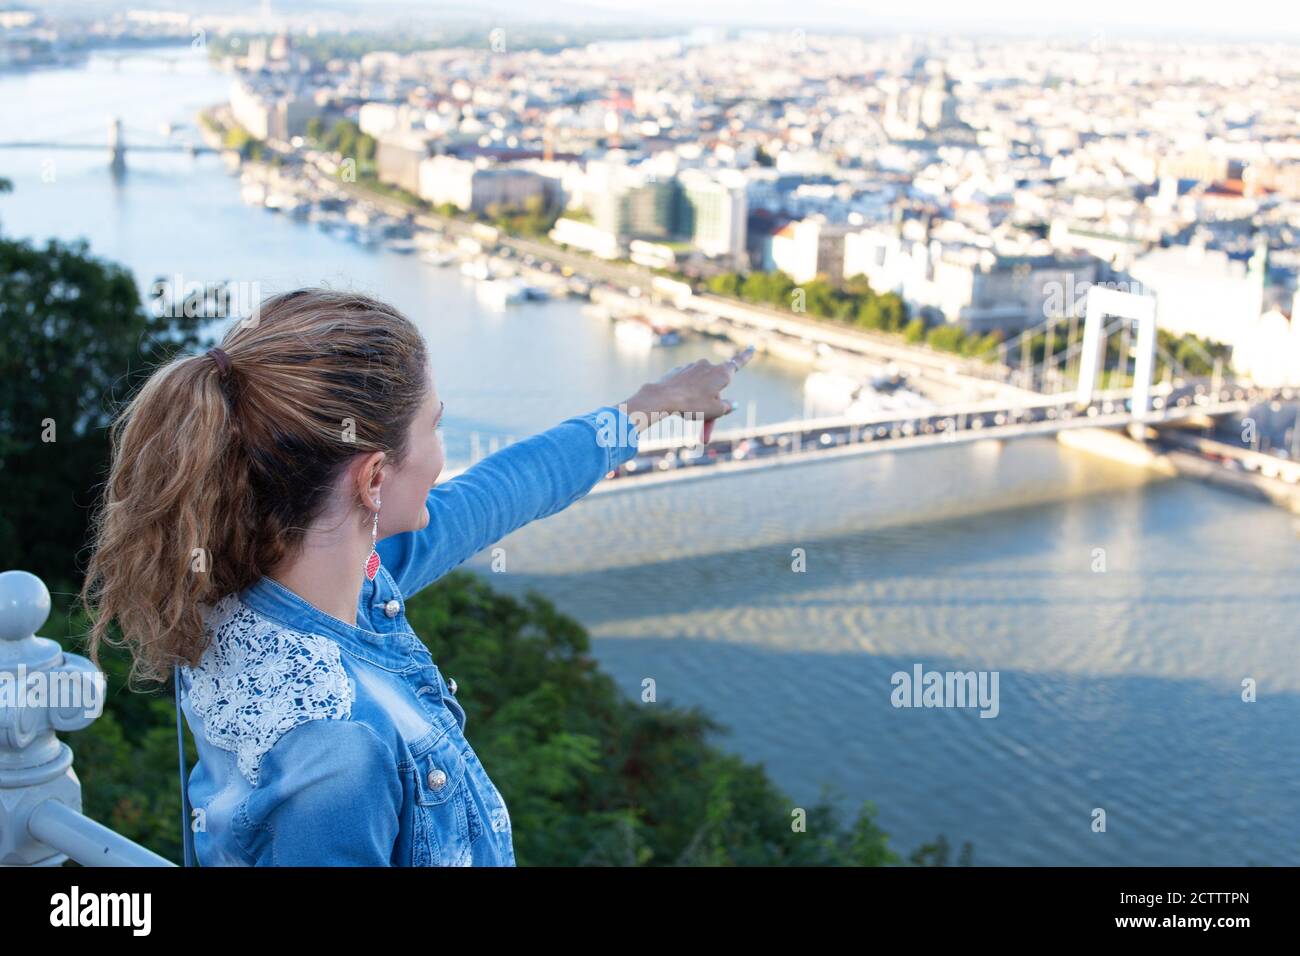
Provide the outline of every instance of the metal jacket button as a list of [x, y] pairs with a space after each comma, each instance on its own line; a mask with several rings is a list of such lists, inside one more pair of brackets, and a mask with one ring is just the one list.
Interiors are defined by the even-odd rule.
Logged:
[[428, 784], [432, 789], [437, 790], [441, 789], [447, 782], [447, 776], [445, 772], [440, 769], [434, 769], [429, 772], [427, 779]]
[[457, 686], [456, 681], [452, 678], [447, 678], [448, 688], [451, 694], [455, 695], [457, 690]]
[[399, 613], [401, 605], [399, 601], [395, 599], [391, 599], [384, 605], [384, 612], [386, 616], [390, 618], [394, 617]]

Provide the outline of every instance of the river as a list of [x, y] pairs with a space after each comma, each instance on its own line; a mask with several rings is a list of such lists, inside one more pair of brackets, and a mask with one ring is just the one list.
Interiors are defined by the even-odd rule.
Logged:
[[[905, 853], [942, 832], [955, 849], [970, 840], [976, 864], [1294, 865], [1300, 849], [1299, 619], [1300, 539], [1284, 511], [1186, 481], [1152, 478], [1040, 439], [864, 457], [591, 498], [504, 541], [505, 572], [493, 574], [484, 555], [470, 562], [505, 592], [537, 589], [590, 628], [596, 658], [631, 697], [653, 678], [659, 703], [698, 706], [730, 729], [716, 742], [764, 765], [797, 806], [808, 806], [826, 786], [845, 811], [871, 799], [894, 845]], [[480, 307], [468, 279], [392, 252], [369, 251], [240, 201], [238, 184], [212, 155], [128, 153], [126, 176], [113, 178], [103, 152], [4, 150], [0, 165], [16, 192], [0, 198], [0, 229], [9, 235], [88, 239], [94, 253], [130, 266], [143, 289], [158, 276], [257, 282], [265, 292], [318, 283], [371, 291], [404, 309], [427, 335], [447, 409], [450, 464], [467, 459], [472, 436], [515, 438], [627, 394], [672, 366], [712, 352], [699, 343], [631, 353], [575, 302], [532, 304], [500, 314]], [[121, 115], [129, 137], [156, 138], [160, 123], [192, 124], [195, 110], [225, 97], [229, 80], [188, 51], [91, 61], [75, 68], [0, 76], [0, 138], [106, 140], [109, 115]], [[999, 708], [993, 720], [970, 708], [895, 708], [892, 675], [922, 669], [998, 672]], [[803, 405], [801, 369], [760, 358], [737, 379], [732, 392], [761, 422], [797, 417]], [[1242, 701], [1244, 680], [1256, 682], [1258, 701]], [[1105, 832], [1093, 831], [1098, 808], [1105, 811]]]

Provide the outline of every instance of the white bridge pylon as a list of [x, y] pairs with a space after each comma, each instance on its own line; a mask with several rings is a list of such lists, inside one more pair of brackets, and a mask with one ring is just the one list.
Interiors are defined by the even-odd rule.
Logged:
[[[1078, 388], [1078, 402], [1083, 405], [1091, 404], [1096, 388], [1096, 380], [1104, 359], [1104, 344], [1103, 331], [1107, 315], [1137, 322], [1136, 356], [1131, 411], [1135, 419], [1143, 419], [1150, 409], [1150, 394], [1156, 350], [1155, 298], [1094, 285], [1088, 289]], [[1127, 356], [1121, 356], [1121, 361], [1127, 366]]]

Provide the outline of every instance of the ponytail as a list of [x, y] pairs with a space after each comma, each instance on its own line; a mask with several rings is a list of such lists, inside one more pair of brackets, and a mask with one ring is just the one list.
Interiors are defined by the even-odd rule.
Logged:
[[109, 618], [116, 618], [122, 631], [130, 635], [136, 662], [131, 677], [162, 681], [171, 667], [162, 656], [196, 665], [201, 650], [199, 604], [213, 601], [213, 594], [241, 588], [238, 566], [226, 561], [212, 562], [212, 554], [235, 554], [234, 542], [242, 536], [239, 501], [247, 493], [247, 465], [240, 452], [237, 431], [228, 408], [219, 369], [210, 356], [176, 358], [148, 380], [111, 425], [112, 463], [101, 509], [91, 523], [96, 544], [81, 593], [84, 604], [97, 604], [100, 613], [90, 632], [90, 653], [97, 666], [100, 641], [114, 642], [106, 634]]

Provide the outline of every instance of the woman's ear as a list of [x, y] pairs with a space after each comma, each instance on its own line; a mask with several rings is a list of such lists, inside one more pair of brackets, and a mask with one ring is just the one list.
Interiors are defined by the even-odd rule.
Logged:
[[361, 458], [356, 468], [356, 489], [363, 505], [369, 511], [378, 510], [382, 497], [382, 486], [390, 471], [387, 467], [387, 455], [381, 451], [375, 451]]

